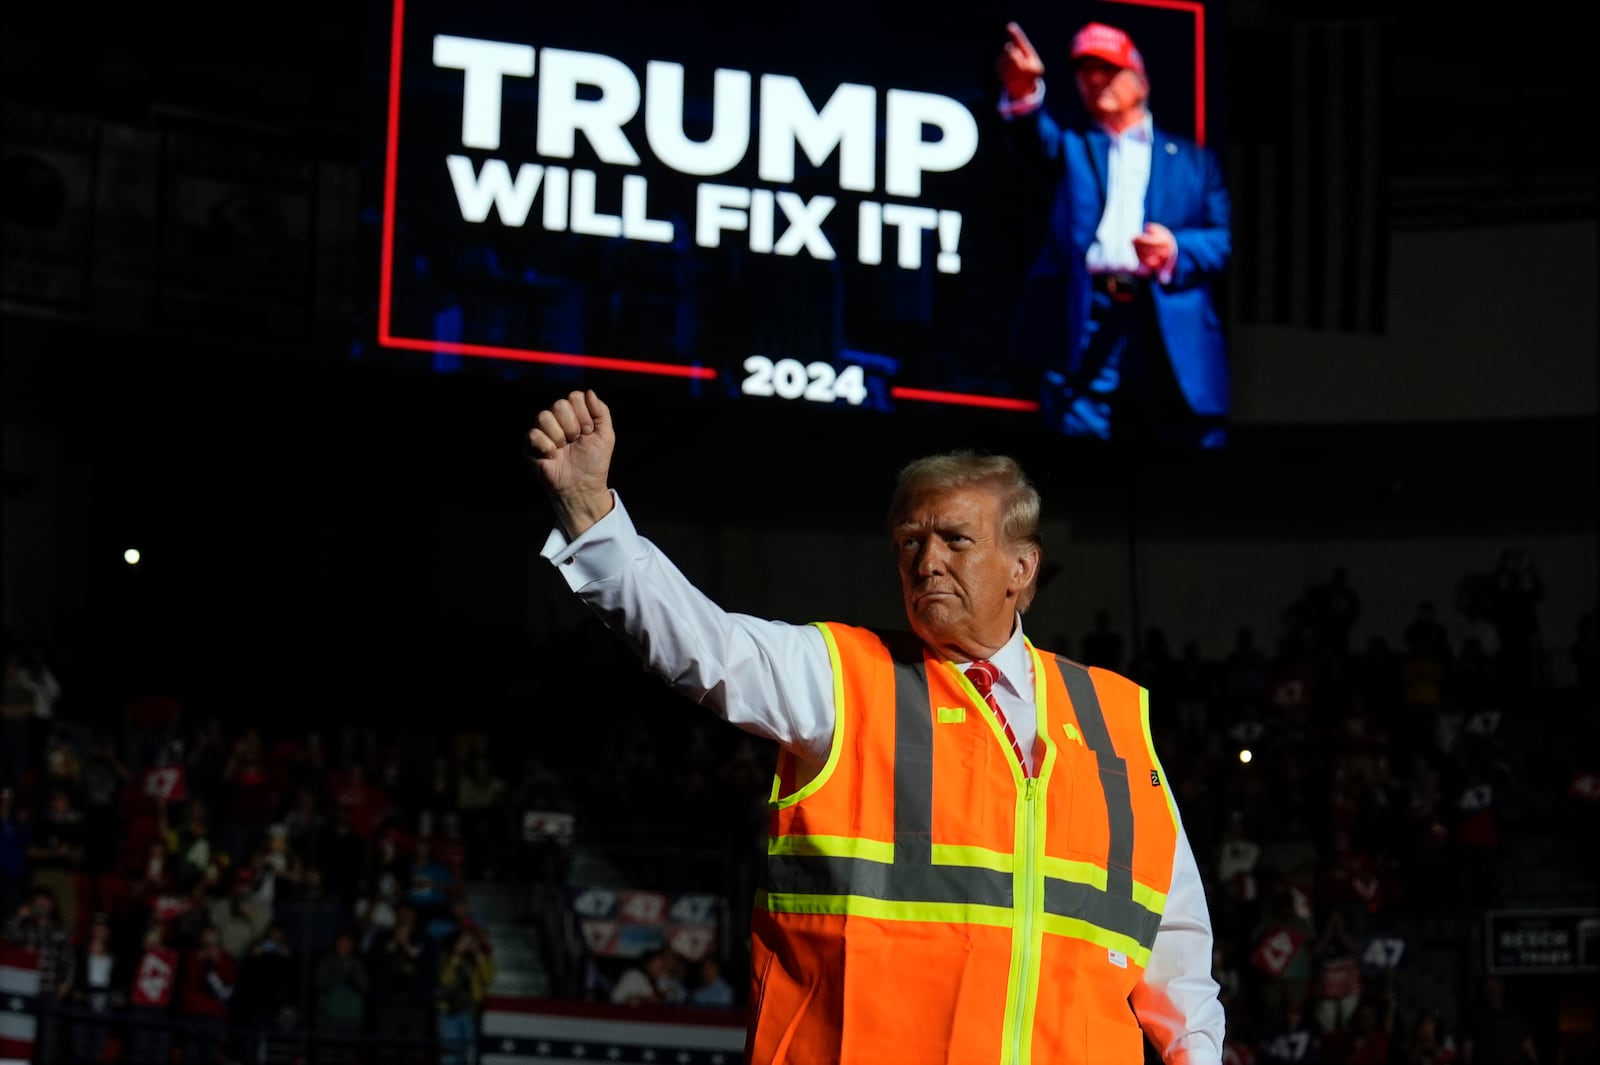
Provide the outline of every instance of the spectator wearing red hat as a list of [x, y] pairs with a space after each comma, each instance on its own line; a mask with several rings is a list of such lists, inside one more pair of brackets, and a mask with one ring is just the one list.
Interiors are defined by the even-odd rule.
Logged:
[[1150, 84], [1143, 57], [1126, 31], [1093, 21], [1074, 35], [1070, 55], [1084, 119], [1075, 125], [1059, 126], [1045, 106], [1044, 62], [1019, 25], [1011, 23], [996, 66], [1004, 90], [1000, 106], [1017, 155], [1055, 186], [1048, 231], [1030, 271], [1017, 325], [1022, 343], [1035, 345], [1043, 365], [1042, 408], [1049, 427], [1071, 435], [1216, 446], [1224, 443], [1231, 391], [1224, 326], [1212, 289], [1231, 259], [1231, 201], [1217, 156], [1204, 146], [1155, 125], [1148, 106]]
[[271, 880], [266, 878], [259, 880], [251, 866], [242, 866], [234, 871], [228, 892], [209, 901], [208, 914], [211, 926], [217, 931], [222, 947], [235, 958], [246, 958], [273, 922], [273, 908]]

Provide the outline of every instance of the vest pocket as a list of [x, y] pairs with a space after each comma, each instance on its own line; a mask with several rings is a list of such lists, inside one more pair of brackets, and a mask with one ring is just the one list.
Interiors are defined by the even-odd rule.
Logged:
[[1086, 1055], [1083, 1060], [1101, 1065], [1141, 1065], [1144, 1059], [1144, 1037], [1142, 1029], [1130, 1020], [1125, 1021], [1090, 1014], [1086, 1019]]

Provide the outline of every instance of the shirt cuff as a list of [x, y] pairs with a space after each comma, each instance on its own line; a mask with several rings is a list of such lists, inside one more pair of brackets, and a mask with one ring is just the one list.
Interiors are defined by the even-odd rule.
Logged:
[[1169, 1065], [1222, 1065], [1221, 1049], [1216, 1046], [1212, 1039], [1201, 1033], [1191, 1033], [1175, 1041], [1166, 1059]]
[[619, 496], [612, 489], [613, 509], [571, 541], [559, 526], [552, 529], [540, 551], [541, 556], [551, 562], [573, 590], [578, 591], [598, 580], [613, 576], [623, 570], [631, 559], [643, 551], [643, 543]]
[[1042, 107], [1045, 91], [1043, 79], [1036, 79], [1034, 91], [1024, 97], [1015, 101], [1003, 92], [998, 105], [999, 114], [1007, 120], [1032, 113]]

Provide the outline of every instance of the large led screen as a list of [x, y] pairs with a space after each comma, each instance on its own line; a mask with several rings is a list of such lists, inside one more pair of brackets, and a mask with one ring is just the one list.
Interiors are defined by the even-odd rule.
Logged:
[[[1024, 3], [1002, 14], [986, 4], [958, 12], [906, 3], [854, 4], [833, 0], [791, 7], [398, 0], [390, 10], [381, 86], [386, 106], [376, 331], [363, 356], [443, 371], [483, 370], [564, 387], [629, 379], [676, 397], [859, 410], [863, 418], [1001, 410], [1022, 425], [1069, 432], [1050, 400], [1050, 381], [1069, 344], [1071, 283], [1046, 275], [1067, 178], [1017, 139], [1018, 117], [1005, 115], [998, 58], [1017, 24], [1044, 66], [1042, 112], [1063, 128], [1085, 120], [1070, 50], [1076, 31], [1093, 21], [1127, 32], [1147, 73], [1157, 144], [1151, 153], [1150, 196], [1172, 168], [1161, 137], [1215, 145], [1216, 6], [1190, 3]], [[1211, 397], [1219, 425], [1226, 417], [1226, 370]]]

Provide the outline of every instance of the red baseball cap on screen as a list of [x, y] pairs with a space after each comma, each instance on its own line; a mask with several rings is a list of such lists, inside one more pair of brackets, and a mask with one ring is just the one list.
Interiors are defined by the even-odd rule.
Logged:
[[1071, 49], [1071, 57], [1074, 62], [1086, 56], [1092, 56], [1126, 69], [1131, 69], [1142, 77], [1146, 76], [1143, 57], [1127, 33], [1115, 27], [1096, 22], [1091, 22], [1082, 27], [1073, 38]]

